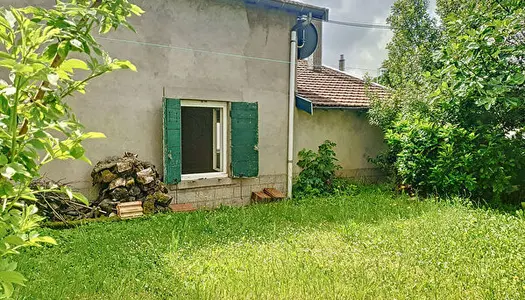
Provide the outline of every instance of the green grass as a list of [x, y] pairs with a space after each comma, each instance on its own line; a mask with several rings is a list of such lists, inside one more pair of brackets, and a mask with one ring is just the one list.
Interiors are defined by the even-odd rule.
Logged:
[[215, 211], [159, 215], [143, 219], [109, 223], [97, 223], [66, 230], [46, 230], [60, 242], [57, 246], [28, 251], [20, 257], [20, 269], [30, 280], [21, 291], [20, 299], [337, 299], [525, 299], [525, 221], [496, 211], [471, 208], [465, 205], [431, 201], [417, 201], [395, 196], [380, 187], [363, 187], [359, 195], [348, 197], [309, 199], [298, 203], [289, 201], [241, 208], [223, 208]]

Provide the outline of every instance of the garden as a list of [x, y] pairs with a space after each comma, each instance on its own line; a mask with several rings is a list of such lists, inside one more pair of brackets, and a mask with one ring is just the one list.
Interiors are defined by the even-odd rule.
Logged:
[[310, 198], [236, 208], [224, 207], [214, 211], [160, 214], [129, 221], [90, 224], [71, 229], [59, 230], [44, 229], [43, 233], [54, 238], [59, 244], [25, 252], [18, 258], [20, 270], [27, 278], [26, 286], [20, 289], [19, 299], [274, 299], [521, 299], [525, 297], [525, 219], [509, 213], [472, 206], [463, 200], [438, 201], [434, 199], [421, 200], [393, 193], [389, 187], [381, 186], [357, 186], [352, 195]]

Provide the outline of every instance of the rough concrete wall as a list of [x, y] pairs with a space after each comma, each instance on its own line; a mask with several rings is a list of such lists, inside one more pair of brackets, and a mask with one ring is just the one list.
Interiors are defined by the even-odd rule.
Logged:
[[[130, 20], [136, 30], [136, 34], [123, 29], [109, 37], [114, 38], [239, 55], [267, 58], [283, 62], [253, 60], [232, 56], [104, 40], [99, 40], [112, 56], [132, 61], [138, 67], [138, 72], [118, 71], [96, 80], [89, 85], [85, 96], [78, 95], [69, 102], [87, 130], [105, 132], [107, 139], [86, 142], [87, 155], [95, 162], [112, 155], [120, 155], [125, 151], [137, 153], [140, 159], [150, 161], [162, 170], [162, 97], [164, 88], [166, 97], [188, 99], [259, 102], [260, 175], [286, 174], [287, 108], [289, 44], [289, 33], [294, 21], [294, 17], [275, 11], [267, 11], [245, 8], [241, 1], [189, 0], [137, 0], [133, 1], [147, 12], [141, 17]], [[90, 187], [90, 166], [80, 162], [54, 162], [44, 171], [52, 178], [78, 182], [79, 187]], [[21, 6], [28, 5], [51, 6], [55, 0], [0, 0], [2, 6]]]
[[[343, 168], [340, 173], [341, 176], [356, 178], [373, 179], [381, 176], [381, 173], [368, 160], [369, 157], [375, 157], [384, 147], [382, 133], [379, 128], [370, 125], [366, 116], [363, 112], [358, 112], [350, 110], [329, 110], [315, 109], [313, 116], [299, 110], [295, 111], [295, 128], [294, 147], [296, 155], [295, 162], [297, 162], [297, 153], [304, 148], [317, 151], [318, 146], [326, 140], [331, 140], [337, 144], [335, 151], [340, 164]], [[296, 174], [300, 172], [300, 168], [296, 165], [294, 171]]]
[[242, 179], [234, 179], [228, 178], [191, 181], [186, 181], [176, 186], [170, 186], [170, 193], [173, 197], [173, 203], [181, 204], [186, 203], [192, 203], [195, 207], [199, 208], [203, 207], [212, 208], [222, 205], [230, 205], [239, 206], [246, 205], [251, 203], [251, 196], [252, 192], [257, 192], [261, 191], [265, 188], [275, 188], [281, 191], [286, 191], [286, 175], [263, 175], [258, 178]]

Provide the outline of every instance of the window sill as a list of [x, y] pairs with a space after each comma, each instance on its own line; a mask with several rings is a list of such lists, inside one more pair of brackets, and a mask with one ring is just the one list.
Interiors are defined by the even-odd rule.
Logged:
[[218, 172], [214, 173], [210, 173], [194, 174], [182, 175], [181, 178], [182, 181], [191, 181], [202, 180], [220, 178], [228, 178], [228, 174], [224, 172]]
[[182, 190], [183, 189], [187, 189], [198, 188], [218, 186], [230, 185], [234, 184], [233, 180], [225, 174], [223, 177], [206, 178], [202, 178], [194, 179], [186, 179], [183, 177], [180, 183], [176, 185], [176, 189]]

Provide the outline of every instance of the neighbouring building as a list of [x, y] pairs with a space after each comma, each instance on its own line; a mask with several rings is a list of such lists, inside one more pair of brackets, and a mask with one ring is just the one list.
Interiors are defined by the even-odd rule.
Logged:
[[[294, 141], [296, 152], [304, 148], [316, 150], [318, 146], [326, 140], [334, 141], [337, 145], [335, 149], [339, 163], [342, 167], [340, 175], [346, 177], [374, 181], [381, 179], [384, 175], [376, 166], [369, 162], [369, 158], [377, 156], [384, 148], [382, 131], [369, 123], [366, 113], [370, 106], [370, 94], [381, 98], [388, 96], [386, 89], [372, 82], [367, 88], [365, 81], [344, 72], [344, 58], [340, 60], [340, 66], [343, 70], [337, 70], [322, 65], [316, 66], [314, 61], [310, 66], [307, 61], [299, 61], [297, 69], [297, 101], [309, 104], [312, 108], [297, 111], [295, 115], [295, 126]], [[297, 166], [296, 172], [300, 171]]]

